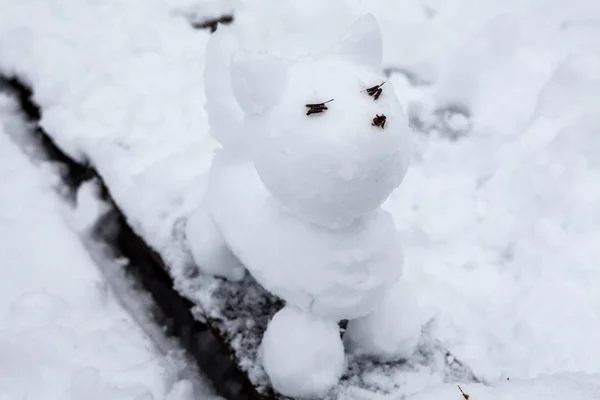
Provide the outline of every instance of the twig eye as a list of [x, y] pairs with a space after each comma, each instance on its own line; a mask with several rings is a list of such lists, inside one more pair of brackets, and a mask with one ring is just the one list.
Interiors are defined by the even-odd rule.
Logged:
[[372, 126], [376, 126], [381, 128], [384, 129], [386, 121], [386, 116], [382, 114], [383, 115], [376, 114], [372, 121]]
[[362, 91], [366, 91], [368, 95], [373, 97], [375, 101], [379, 98], [382, 93], [382, 89], [381, 87], [387, 82], [385, 81], [384, 81], [378, 85], [373, 86]]
[[309, 108], [308, 109], [306, 113], [307, 116], [313, 114], [317, 113], [321, 113], [329, 109], [328, 108], [325, 104], [326, 104], [334, 100], [335, 99], [330, 99], [330, 100], [320, 103], [313, 103], [304, 105]]

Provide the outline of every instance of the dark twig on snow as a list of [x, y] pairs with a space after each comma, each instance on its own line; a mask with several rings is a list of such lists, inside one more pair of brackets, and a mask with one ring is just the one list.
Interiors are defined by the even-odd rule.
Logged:
[[471, 395], [466, 394], [462, 389], [460, 386], [461, 385], [457, 385], [462, 395], [465, 400], [469, 400], [470, 396]]
[[325, 104], [326, 104], [334, 100], [335, 99], [330, 99], [330, 100], [320, 103], [316, 103], [306, 104], [305, 106], [310, 109], [306, 112], [306, 116], [317, 113], [321, 113], [329, 109], [328, 108]]
[[219, 24], [230, 25], [234, 20], [234, 16], [231, 14], [226, 14], [219, 17], [207, 19], [196, 21], [191, 22], [192, 27], [195, 29], [209, 29], [212, 34], [217, 30]]
[[383, 115], [376, 114], [372, 121], [372, 126], [376, 126], [381, 128], [384, 129], [386, 121], [386, 116], [382, 114]]
[[373, 86], [362, 91], [366, 91], [368, 95], [374, 98], [374, 100], [378, 100], [378, 99], [382, 93], [383, 89], [381, 87], [387, 82], [385, 81], [384, 81], [378, 85]]

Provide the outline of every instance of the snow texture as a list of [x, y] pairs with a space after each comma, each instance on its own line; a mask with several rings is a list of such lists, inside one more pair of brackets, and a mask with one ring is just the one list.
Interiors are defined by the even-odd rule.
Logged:
[[274, 389], [286, 396], [297, 398], [323, 398], [327, 393], [337, 382], [342, 375], [344, 368], [344, 351], [338, 326], [334, 321], [323, 319], [307, 313], [288, 305], [275, 314], [268, 326], [261, 345], [261, 353], [262, 363], [266, 372], [270, 378]]
[[11, 139], [23, 144], [27, 143], [27, 126], [16, 113], [17, 106], [13, 100], [0, 91], [0, 178], [4, 186], [0, 193], [0, 258], [3, 277], [0, 283], [0, 399], [34, 398], [39, 399], [147, 399], [190, 400], [196, 396], [212, 397], [207, 388], [198, 392], [197, 382], [181, 378], [183, 359], [175, 352], [163, 355], [133, 318], [123, 309], [119, 299], [84, 247], [75, 228], [83, 230], [102, 210], [97, 201], [83, 201], [84, 195], [79, 196], [82, 205], [73, 215], [54, 192], [53, 185], [57, 183], [57, 171], [45, 162], [35, 167]]
[[[174, 12], [176, 6], [160, 0], [124, 2], [116, 0], [100, 3], [63, 0], [25, 2], [1, 0], [0, 71], [9, 76], [17, 74], [35, 88], [35, 100], [44, 110], [40, 124], [70, 156], [97, 167], [120, 208], [124, 210], [132, 227], [157, 251], [169, 254], [173, 247], [173, 232], [176, 222], [199, 203], [203, 189], [203, 175], [208, 168], [215, 142], [208, 136], [201, 133], [208, 131], [203, 110], [204, 97], [202, 75], [205, 46], [210, 33], [194, 31], [186, 20]], [[173, 262], [174, 268], [184, 270], [181, 253], [176, 253], [179, 262]]]
[[[332, 2], [263, 0], [239, 4], [231, 28], [245, 31], [243, 47], [287, 58], [326, 50], [358, 16], [371, 11], [380, 23], [383, 41], [383, 64], [399, 100], [420, 134], [416, 136], [411, 168], [403, 182], [384, 205], [401, 229], [405, 256], [404, 276], [436, 316], [428, 330], [486, 381], [533, 377], [567, 370], [599, 373], [600, 295], [597, 290], [600, 228], [596, 206], [598, 193], [597, 78], [593, 68], [600, 39], [600, 3], [593, 0], [482, 0], [387, 0]], [[181, 225], [201, 200], [215, 142], [209, 135], [203, 92], [204, 47], [210, 36], [193, 30], [173, 11], [202, 3], [172, 5], [157, 0], [88, 2], [0, 0], [0, 72], [22, 76], [35, 88], [35, 99], [43, 109], [42, 125], [70, 155], [86, 158], [97, 167], [134, 230], [165, 258], [176, 280], [177, 288], [199, 304], [198, 317], [208, 317], [236, 339], [231, 345], [254, 382], [265, 388], [265, 379], [254, 362], [256, 342], [272, 311], [282, 304], [262, 293], [247, 276], [240, 285], [194, 275], [189, 254], [181, 247]], [[349, 360], [350, 372], [361, 373], [360, 380], [347, 380], [337, 394], [353, 398], [395, 397], [416, 392], [443, 380], [441, 371], [407, 370]], [[246, 308], [239, 298], [240, 286], [254, 302]], [[244, 312], [232, 321], [231, 305]]]
[[580, 373], [564, 373], [560, 374], [543, 376], [538, 378], [525, 380], [508, 380], [493, 386], [486, 386], [479, 384], [457, 386], [453, 383], [425, 391], [411, 398], [411, 400], [432, 400], [462, 398], [461, 390], [472, 399], [501, 400], [562, 400], [566, 399], [589, 400], [595, 400], [600, 399], [600, 376]]

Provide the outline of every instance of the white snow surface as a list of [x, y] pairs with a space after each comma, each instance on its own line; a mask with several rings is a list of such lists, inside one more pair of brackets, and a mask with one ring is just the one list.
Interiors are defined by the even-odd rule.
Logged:
[[[308, 47], [322, 52], [359, 15], [371, 10], [383, 28], [383, 64], [402, 72], [389, 77], [399, 99], [410, 115], [431, 124], [437, 109], [459, 104], [470, 111], [470, 121], [459, 115], [448, 119], [451, 125], [467, 132], [454, 142], [442, 132], [416, 133], [413, 163], [401, 187], [384, 204], [404, 233], [401, 239], [406, 255], [405, 276], [436, 314], [431, 332], [486, 380], [525, 378], [564, 371], [600, 372], [600, 302], [598, 261], [600, 254], [599, 190], [597, 87], [597, 50], [600, 39], [600, 3], [593, 0], [415, 0], [400, 2], [392, 0], [346, 1], [347, 10], [334, 1], [264, 1], [242, 2], [235, 22], [249, 43], [262, 43], [293, 55]], [[215, 142], [209, 135], [205, 116], [202, 74], [207, 34], [191, 31], [170, 5], [157, 0], [88, 2], [61, 0], [0, 0], [0, 72], [18, 72], [35, 86], [35, 100], [44, 108], [43, 125], [71, 155], [88, 154], [103, 176], [133, 227], [180, 272], [181, 255], [173, 250], [172, 230], [177, 220], [199, 205]], [[542, 386], [558, 378], [539, 380]]]
[[464, 398], [461, 391], [472, 399], [499, 400], [564, 400], [568, 399], [587, 400], [600, 400], [600, 376], [580, 373], [563, 373], [554, 375], [543, 376], [533, 379], [526, 379], [504, 381], [492, 386], [485, 386], [481, 384], [471, 384], [463, 385], [449, 384], [437, 387], [423, 392], [410, 398], [410, 400], [425, 400], [458, 399]]
[[342, 375], [345, 366], [344, 351], [337, 323], [331, 320], [322, 319], [311, 314], [306, 313], [295, 307], [287, 305], [277, 312], [269, 323], [261, 345], [261, 357], [263, 366], [275, 389], [284, 395], [296, 398], [307, 398], [314, 399], [323, 398], [331, 387], [335, 385]]
[[[596, 289], [600, 271], [597, 267], [600, 221], [597, 206], [600, 197], [600, 182], [598, 129], [600, 121], [595, 110], [598, 103], [598, 57], [595, 50], [559, 57], [560, 50], [553, 50], [553, 56], [560, 60], [534, 94], [524, 89], [540, 76], [533, 74], [522, 79], [523, 109], [506, 109], [496, 102], [496, 113], [485, 115], [475, 112], [473, 127], [469, 137], [457, 142], [420, 138], [420, 154], [399, 190], [393, 194], [386, 208], [393, 213], [398, 223], [408, 227], [403, 238], [406, 248], [406, 279], [423, 288], [422, 294], [438, 308], [437, 333], [463, 361], [472, 366], [479, 375], [490, 380], [506, 377], [533, 377], [539, 374], [566, 371], [598, 372], [600, 349], [593, 342], [600, 329], [600, 296]], [[474, 107], [482, 107], [489, 86], [481, 82], [478, 94], [484, 97], [473, 102]], [[539, 50], [526, 47], [517, 51], [543, 55], [551, 51], [548, 47]], [[512, 65], [500, 77], [515, 85]], [[521, 129], [507, 129], [518, 120], [525, 121]], [[501, 100], [489, 92], [488, 105]], [[529, 61], [521, 61], [524, 68], [530, 67]]]
[[163, 354], [137, 322], [145, 319], [141, 314], [136, 317], [137, 321], [125, 311], [119, 299], [84, 247], [74, 227], [87, 228], [85, 222], [96, 217], [94, 207], [79, 209], [74, 220], [64, 202], [58, 198], [52, 186], [56, 183], [56, 174], [46, 163], [35, 167], [20, 148], [9, 139], [9, 134], [17, 140], [23, 139], [25, 126], [14, 113], [17, 104], [0, 92], [0, 179], [4, 185], [0, 195], [0, 267], [2, 274], [0, 281], [0, 400], [23, 399], [112, 399], [116, 400], [147, 399], [188, 400], [199, 397], [213, 398], [207, 388], [199, 392], [197, 382], [181, 378], [183, 360], [178, 353]]

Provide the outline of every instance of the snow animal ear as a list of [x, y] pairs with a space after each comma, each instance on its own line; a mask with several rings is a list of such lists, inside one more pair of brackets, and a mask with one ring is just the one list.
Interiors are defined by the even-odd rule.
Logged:
[[335, 54], [353, 61], [379, 69], [381, 68], [382, 58], [382, 38], [378, 22], [372, 14], [366, 14], [356, 21], [329, 50], [328, 54]]
[[235, 98], [242, 109], [249, 114], [258, 114], [263, 112], [267, 108], [276, 104], [285, 88], [286, 74], [286, 68], [282, 59], [264, 53], [250, 52], [243, 50], [238, 50], [232, 56], [230, 74], [231, 72], [231, 83]]

